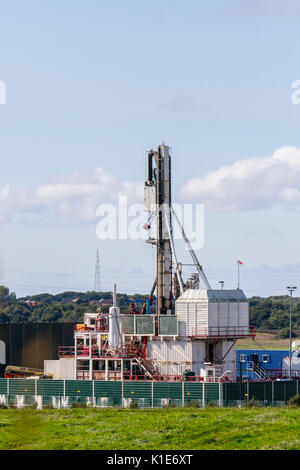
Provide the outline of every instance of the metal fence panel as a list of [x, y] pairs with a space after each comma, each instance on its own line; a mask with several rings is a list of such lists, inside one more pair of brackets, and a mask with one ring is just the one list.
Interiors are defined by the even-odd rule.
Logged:
[[136, 326], [136, 334], [139, 335], [154, 335], [155, 333], [155, 323], [154, 316], [146, 315], [137, 315], [135, 316]]
[[135, 403], [138, 408], [148, 408], [152, 407], [152, 395], [153, 387], [152, 382], [146, 382], [124, 382], [123, 392], [124, 406], [128, 406], [131, 403]]
[[122, 386], [123, 388], [122, 382], [118, 381], [94, 381], [94, 394], [97, 400], [97, 403], [103, 403], [103, 406], [122, 406]]
[[6, 395], [8, 391], [7, 386], [7, 379], [0, 379], [0, 395]]
[[38, 395], [47, 396], [64, 396], [64, 381], [62, 380], [38, 380], [37, 383], [37, 393]]
[[183, 382], [184, 400], [184, 406], [197, 406], [202, 407], [203, 405], [203, 384], [200, 382], [194, 383], [196, 382]]
[[92, 397], [93, 395], [93, 388], [92, 381], [86, 381], [84, 380], [80, 381], [76, 381], [66, 380], [65, 383], [65, 396], [74, 397]]
[[158, 319], [158, 335], [167, 336], [177, 336], [178, 334], [178, 321], [177, 316], [173, 315], [169, 316], [165, 315], [160, 315]]
[[134, 335], [135, 331], [135, 326], [134, 315], [121, 315], [121, 319], [122, 327], [124, 334], [130, 335]]
[[204, 393], [205, 403], [214, 403], [219, 404], [220, 395], [219, 391], [220, 389], [219, 383], [205, 383], [204, 388]]
[[9, 394], [12, 395], [28, 396], [35, 395], [36, 380], [14, 379], [8, 379], [9, 381]]

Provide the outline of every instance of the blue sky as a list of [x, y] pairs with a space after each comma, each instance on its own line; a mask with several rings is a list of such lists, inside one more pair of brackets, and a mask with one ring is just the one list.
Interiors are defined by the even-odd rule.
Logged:
[[[300, 2], [296, 0], [218, 0], [210, 2], [166, 0], [138, 1], [26, 1], [12, 0], [1, 5], [0, 52], [0, 80], [5, 81], [7, 92], [6, 105], [0, 105], [0, 140], [1, 144], [0, 201], [1, 242], [0, 253], [0, 281], [21, 295], [47, 291], [56, 292], [68, 289], [92, 290], [96, 248], [100, 250], [103, 288], [110, 290], [114, 281], [122, 292], [146, 292], [151, 287], [154, 273], [154, 251], [142, 241], [99, 241], [96, 236], [96, 220], [86, 219], [78, 195], [62, 196], [63, 210], [57, 200], [39, 196], [46, 182], [55, 191], [59, 182], [68, 186], [73, 182], [77, 185], [81, 174], [88, 187], [94, 179], [94, 170], [101, 166], [103, 190], [98, 202], [105, 202], [108, 190], [116, 191], [125, 181], [138, 188], [145, 178], [145, 151], [165, 141], [172, 148], [174, 199], [205, 203], [205, 245], [198, 254], [214, 286], [223, 278], [227, 287], [236, 287], [236, 260], [243, 259], [242, 286], [248, 295], [265, 295], [283, 293], [287, 284], [300, 284], [300, 256], [298, 252], [300, 203], [296, 191], [300, 184], [297, 160], [300, 156], [300, 107], [291, 103], [291, 83], [299, 78]], [[233, 182], [219, 170], [225, 166], [236, 175]], [[271, 155], [281, 149], [280, 165]], [[235, 205], [229, 197], [232, 187], [237, 188], [233, 196]], [[266, 169], [261, 169], [262, 158], [266, 158]], [[194, 188], [193, 194], [183, 188]]]

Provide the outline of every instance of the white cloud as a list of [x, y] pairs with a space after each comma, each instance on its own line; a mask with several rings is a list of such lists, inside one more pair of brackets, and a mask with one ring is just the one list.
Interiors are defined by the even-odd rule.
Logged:
[[99, 204], [104, 203], [117, 201], [119, 195], [127, 195], [129, 202], [141, 202], [143, 191], [143, 185], [135, 182], [122, 182], [100, 167], [85, 173], [76, 172], [65, 175], [59, 175], [49, 178], [44, 182], [34, 187], [27, 187], [14, 191], [8, 186], [4, 186], [0, 191], [0, 222], [19, 215], [42, 214], [46, 216], [51, 213], [61, 219], [66, 219], [91, 221], [96, 220], [96, 209]]
[[211, 208], [219, 210], [231, 210], [269, 208], [279, 204], [286, 206], [293, 207], [300, 205], [300, 149], [293, 147], [282, 147], [271, 156], [267, 157], [255, 157], [238, 161], [231, 165], [221, 167], [217, 170], [200, 177], [191, 179], [185, 183], [179, 194], [183, 200], [196, 200]]
[[[268, 157], [256, 157], [238, 161], [231, 165], [223, 166], [213, 172], [188, 180], [180, 190], [179, 197], [182, 201], [196, 201], [216, 210], [231, 210], [268, 208], [280, 204], [286, 207], [300, 207], [300, 149], [293, 147], [283, 147]], [[143, 202], [143, 182], [121, 181], [100, 167], [84, 173], [76, 172], [68, 174], [53, 176], [42, 183], [32, 187], [26, 187], [16, 190], [7, 185], [0, 187], [0, 223], [16, 217], [27, 222], [33, 217], [43, 220], [48, 219], [56, 222], [75, 221], [93, 222], [97, 220], [96, 209], [101, 203], [114, 203], [117, 207], [119, 196], [127, 196], [129, 204]]]

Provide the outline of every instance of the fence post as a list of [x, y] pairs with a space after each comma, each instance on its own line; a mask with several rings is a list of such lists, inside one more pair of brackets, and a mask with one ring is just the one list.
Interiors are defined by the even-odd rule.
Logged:
[[65, 387], [66, 383], [66, 381], [64, 378], [64, 391], [63, 389], [64, 395], [64, 401], [65, 403], [66, 395], [66, 385]]
[[223, 407], [224, 406], [223, 403], [223, 383], [221, 382], [219, 382], [219, 407]]
[[202, 403], [204, 409], [205, 407], [205, 383], [203, 380], [202, 385]]
[[7, 383], [7, 399], [9, 402], [9, 395], [10, 391], [9, 384], [9, 379], [6, 379]]
[[274, 408], [274, 381], [272, 381], [272, 405]]
[[184, 407], [185, 401], [185, 396], [184, 398], [185, 392], [185, 385], [183, 380], [182, 383], [182, 407]]
[[154, 408], [154, 380], [152, 380], [152, 399], [151, 397], [152, 401], [152, 408]]
[[96, 404], [95, 397], [95, 382], [93, 379], [92, 384], [92, 396], [93, 406], [97, 406], [94, 404]]
[[121, 407], [124, 408], [124, 381], [122, 377], [122, 390], [121, 403]]

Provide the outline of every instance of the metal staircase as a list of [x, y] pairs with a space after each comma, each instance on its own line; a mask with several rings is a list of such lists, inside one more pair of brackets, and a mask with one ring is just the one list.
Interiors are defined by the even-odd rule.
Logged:
[[248, 370], [255, 372], [259, 379], [264, 380], [265, 380], [268, 378], [268, 374], [266, 370], [260, 363], [252, 361], [251, 360], [248, 364]]

